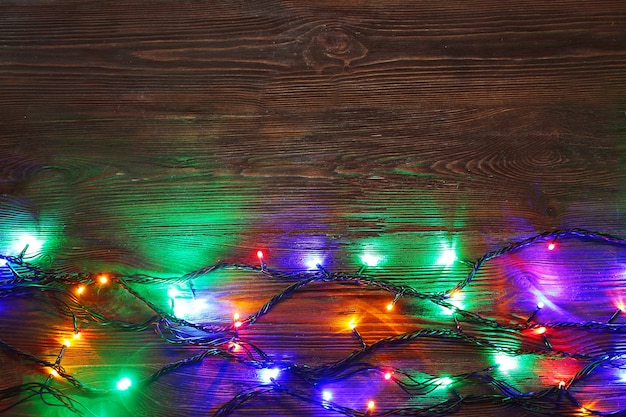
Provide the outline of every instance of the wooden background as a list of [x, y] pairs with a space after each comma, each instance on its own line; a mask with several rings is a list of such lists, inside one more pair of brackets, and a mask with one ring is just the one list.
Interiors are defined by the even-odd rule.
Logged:
[[[468, 270], [462, 263], [446, 269], [435, 261], [445, 247], [454, 247], [460, 258], [473, 260], [508, 243], [550, 229], [580, 227], [626, 236], [624, 217], [626, 96], [626, 3], [615, 1], [340, 1], [3, 1], [0, 5], [0, 227], [3, 253], [11, 254], [21, 232], [39, 237], [44, 246], [26, 253], [37, 264], [65, 272], [108, 271], [176, 276], [222, 260], [256, 262], [255, 251], [263, 248], [269, 266], [288, 271], [304, 270], [313, 255], [329, 270], [357, 272], [363, 252], [375, 252], [383, 261], [370, 274], [426, 291], [450, 289]], [[424, 308], [401, 300], [392, 314], [384, 311], [390, 295], [354, 286], [320, 285], [283, 304], [249, 332], [249, 337], [275, 356], [310, 364], [339, 359], [360, 346], [344, 325], [355, 316], [366, 342], [432, 323]], [[210, 359], [159, 381], [139, 400], [131, 395], [118, 399], [79, 398], [97, 416], [147, 415], [154, 416], [209, 415], [246, 385], [251, 371]], [[85, 323], [81, 345], [66, 352], [63, 364], [78, 378], [96, 386], [107, 386], [122, 368], [132, 368], [138, 378], [189, 351], [164, 344], [154, 332], [123, 333]], [[567, 299], [578, 317], [605, 322], [615, 309], [612, 298], [624, 292], [622, 252], [570, 244], [574, 254], [549, 261], [572, 272], [554, 279], [553, 284], [582, 289]], [[72, 325], [40, 302], [8, 298], [0, 302], [0, 339], [31, 353], [54, 359], [59, 341]], [[200, 284], [198, 290], [212, 301], [209, 320], [227, 322], [233, 311], [250, 314], [285, 284], [234, 271]], [[514, 295], [501, 265], [490, 268], [466, 296], [482, 315], [508, 320], [533, 310], [535, 299]], [[481, 369], [491, 360], [470, 347], [431, 342], [394, 355], [433, 375]], [[270, 395], [234, 413], [252, 416], [336, 416], [314, 405]], [[594, 379], [580, 395], [608, 410], [626, 406], [625, 387]], [[112, 314], [121, 311], [141, 319], [114, 283], [107, 289], [88, 291], [88, 302]], [[2, 387], [41, 377], [45, 372], [2, 352]], [[530, 392], [555, 383], [549, 367], [528, 366], [512, 376], [511, 383]], [[35, 400], [8, 411], [7, 415], [71, 415]], [[526, 415], [524, 411], [490, 407], [482, 409], [463, 408], [457, 415]], [[337, 402], [363, 410], [368, 397], [356, 391], [337, 396]], [[405, 393], [391, 389], [377, 396], [379, 410], [405, 400]], [[165, 290], [153, 289], [155, 302], [167, 303]], [[514, 261], [533, 264], [537, 254]]]

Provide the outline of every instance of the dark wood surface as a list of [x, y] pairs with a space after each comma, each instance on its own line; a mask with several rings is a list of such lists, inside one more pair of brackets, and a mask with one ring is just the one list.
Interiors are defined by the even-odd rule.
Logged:
[[[289, 271], [304, 270], [311, 254], [319, 257], [327, 271], [358, 272], [364, 251], [373, 251], [384, 260], [368, 274], [428, 291], [448, 290], [464, 277], [468, 266], [459, 263], [447, 268], [436, 262], [443, 248], [454, 246], [459, 258], [473, 260], [490, 251], [547, 229], [580, 227], [626, 236], [624, 212], [626, 97], [626, 3], [618, 1], [312, 1], [231, 1], [64, 1], [12, 1], [0, 3], [0, 228], [3, 253], [15, 255], [19, 234], [29, 233], [45, 243], [27, 254], [36, 264], [62, 272], [103, 271], [178, 276], [221, 260], [254, 263], [256, 250], [264, 249], [269, 267]], [[400, 300], [392, 314], [384, 311], [391, 295], [359, 286], [317, 283], [278, 306], [245, 335], [276, 357], [313, 365], [338, 360], [360, 346], [345, 325], [354, 316], [366, 343], [422, 326], [455, 327], [419, 302]], [[625, 250], [568, 241], [561, 256], [549, 258], [531, 251], [488, 267], [466, 293], [472, 309], [486, 316], [508, 321], [530, 314], [536, 301], [523, 282], [525, 270], [539, 267], [565, 307], [580, 320], [607, 321], [626, 285], [623, 276]], [[253, 371], [235, 363], [211, 358], [161, 379], [144, 392], [119, 398], [79, 398], [96, 415], [196, 416], [210, 414], [254, 379]], [[85, 338], [63, 356], [65, 369], [91, 385], [105, 387], [122, 371], [131, 368], [138, 378], [194, 351], [167, 345], [151, 330], [139, 333], [117, 331], [83, 323]], [[33, 354], [54, 358], [72, 323], [41, 301], [9, 298], [0, 300], [0, 339]], [[248, 315], [286, 285], [248, 272], [223, 272], [198, 283], [198, 291], [211, 300], [208, 321], [227, 322], [235, 310]], [[379, 360], [437, 375], [475, 371], [490, 365], [490, 356], [472, 346], [430, 340], [380, 354]], [[524, 391], [536, 391], [573, 375], [577, 364], [537, 361], [512, 374], [510, 382]], [[251, 402], [233, 415], [266, 416], [339, 415], [310, 404], [271, 394]], [[140, 319], [148, 316], [113, 283], [107, 289], [88, 291], [86, 302], [108, 313]], [[585, 402], [609, 410], [626, 407], [625, 386], [599, 378], [578, 389]], [[44, 370], [1, 352], [2, 387], [45, 377]], [[364, 411], [367, 377], [338, 388], [342, 404]], [[71, 415], [33, 400], [10, 411], [6, 415]], [[531, 415], [517, 408], [467, 406], [458, 415]], [[409, 399], [400, 389], [385, 388], [376, 397], [379, 412]], [[142, 288], [156, 302], [167, 306], [166, 288]], [[572, 347], [588, 336], [562, 334], [555, 343]]]

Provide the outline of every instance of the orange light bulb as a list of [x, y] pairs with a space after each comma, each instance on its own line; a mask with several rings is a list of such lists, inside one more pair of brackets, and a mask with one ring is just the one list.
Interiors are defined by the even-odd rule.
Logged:
[[99, 283], [104, 285], [104, 284], [108, 283], [109, 279], [107, 275], [103, 274], [99, 276], [98, 279]]

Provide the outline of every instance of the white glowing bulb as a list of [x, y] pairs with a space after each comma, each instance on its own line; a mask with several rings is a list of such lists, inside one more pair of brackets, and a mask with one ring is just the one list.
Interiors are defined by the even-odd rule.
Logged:
[[323, 260], [321, 257], [312, 255], [306, 258], [304, 264], [305, 262], [306, 268], [311, 270], [319, 268], [318, 267], [318, 265], [322, 265], [323, 264]]
[[260, 377], [261, 381], [265, 383], [269, 383], [273, 380], [277, 379], [278, 376], [280, 372], [281, 371], [277, 368], [265, 368], [260, 371]]
[[446, 249], [440, 256], [437, 261], [437, 264], [442, 265], [448, 266], [452, 264], [457, 258], [455, 251], [452, 249]]
[[374, 267], [378, 265], [381, 260], [382, 259], [378, 256], [370, 254], [364, 254], [361, 256], [361, 260], [363, 264], [370, 267]]
[[444, 388], [450, 385], [454, 382], [450, 377], [442, 377], [434, 380], [435, 385], [436, 385], [440, 388]]
[[127, 390], [131, 387], [132, 383], [132, 381], [131, 379], [127, 377], [124, 377], [119, 380], [118, 380], [116, 385], [118, 390], [123, 391]]
[[504, 354], [495, 354], [495, 361], [501, 371], [507, 371], [519, 368], [518, 367], [518, 358]]
[[323, 390], [322, 393], [322, 399], [325, 401], [331, 401], [333, 397], [332, 392], [328, 390]]
[[18, 236], [17, 239], [13, 245], [13, 252], [20, 253], [25, 250], [25, 256], [31, 256], [35, 255], [40, 251], [43, 246], [43, 241], [32, 235], [27, 233], [23, 233]]

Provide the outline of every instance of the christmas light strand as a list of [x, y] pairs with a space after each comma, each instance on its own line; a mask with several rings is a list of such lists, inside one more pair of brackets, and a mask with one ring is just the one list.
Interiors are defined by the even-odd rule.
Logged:
[[[299, 382], [291, 387], [273, 375], [256, 387], [244, 389], [216, 410], [213, 416], [228, 416], [254, 398], [265, 395], [283, 395], [343, 415], [357, 417], [368, 416], [447, 415], [457, 411], [465, 405], [512, 405], [536, 414], [557, 415], [565, 410], [566, 404], [589, 415], [608, 416], [626, 415], [626, 409], [604, 412], [583, 407], [569, 389], [600, 369], [609, 368], [625, 369], [626, 350], [618, 345], [611, 353], [594, 354], [576, 351], [554, 349], [545, 333], [547, 329], [618, 334], [626, 334], [626, 324], [613, 323], [622, 311], [621, 307], [605, 322], [554, 322], [538, 323], [534, 319], [543, 306], [539, 304], [527, 319], [515, 323], [499, 321], [456, 306], [453, 297], [471, 284], [481, 270], [489, 261], [540, 242], [548, 242], [548, 250], [554, 250], [557, 241], [574, 237], [585, 242], [626, 247], [626, 240], [606, 234], [579, 229], [569, 229], [542, 233], [487, 253], [473, 262], [463, 261], [471, 268], [464, 279], [452, 288], [441, 292], [424, 292], [407, 285], [397, 285], [364, 273], [365, 266], [355, 274], [328, 271], [320, 265], [316, 271], [289, 273], [269, 268], [262, 253], [259, 254], [260, 265], [224, 262], [202, 268], [179, 277], [161, 278], [144, 274], [126, 275], [113, 273], [106, 275], [93, 273], [61, 274], [39, 268], [24, 260], [25, 248], [19, 256], [0, 256], [12, 275], [10, 279], [0, 281], [0, 298], [19, 297], [45, 297], [53, 303], [59, 313], [72, 319], [74, 335], [79, 335], [78, 322], [88, 322], [129, 331], [142, 331], [152, 327], [163, 340], [173, 345], [201, 347], [201, 351], [178, 361], [166, 364], [134, 385], [130, 380], [118, 385], [118, 389], [142, 389], [167, 374], [176, 372], [180, 367], [197, 365], [209, 356], [237, 362], [256, 369], [291, 375]], [[362, 346], [339, 360], [318, 366], [276, 360], [264, 350], [242, 337], [242, 332], [254, 325], [263, 316], [270, 313], [277, 304], [287, 302], [295, 293], [314, 283], [332, 283], [374, 288], [394, 295], [391, 307], [402, 298], [423, 300], [451, 310], [454, 328], [418, 329], [386, 337], [369, 344], [364, 341], [355, 324], [349, 327]], [[535, 392], [522, 392], [506, 381], [494, 376], [494, 366], [479, 371], [449, 376], [445, 382], [438, 376], [418, 378], [402, 369], [389, 369], [367, 361], [374, 352], [395, 346], [406, 346], [423, 339], [434, 339], [452, 343], [462, 343], [514, 356], [529, 355], [546, 358], [570, 358], [585, 364], [571, 379]], [[260, 274], [268, 279], [285, 282], [287, 286], [272, 297], [257, 311], [245, 318], [236, 317], [233, 323], [209, 324], [196, 323], [179, 317], [142, 296], [134, 286], [187, 284], [195, 296], [193, 281], [224, 269]], [[371, 373], [379, 374], [399, 387], [410, 397], [421, 397], [441, 388], [447, 389], [453, 397], [435, 404], [402, 406], [378, 411], [372, 399], [363, 410], [343, 406], [318, 392], [323, 385]], [[85, 414], [80, 403], [52, 384], [52, 375], [59, 377], [81, 392], [92, 395], [113, 395], [115, 390], [90, 387], [65, 371], [60, 362], [67, 346], [63, 346], [56, 361], [52, 363], [16, 348], [0, 339], [0, 348], [16, 357], [50, 369], [51, 373], [44, 383], [28, 383], [0, 389], [0, 400], [15, 398], [15, 402], [0, 411], [6, 411], [38, 396], [45, 404], [64, 407], [77, 414]], [[75, 292], [87, 285], [115, 283], [154, 315], [141, 323], [108, 318], [96, 309], [84, 305]], [[475, 325], [482, 329], [499, 330], [514, 337], [522, 337], [523, 332], [531, 330], [543, 337], [543, 345], [533, 348], [520, 348], [506, 342], [506, 338], [495, 339], [467, 334], [461, 324]], [[469, 381], [473, 384], [490, 386], [496, 393], [459, 395], [455, 388]]]

